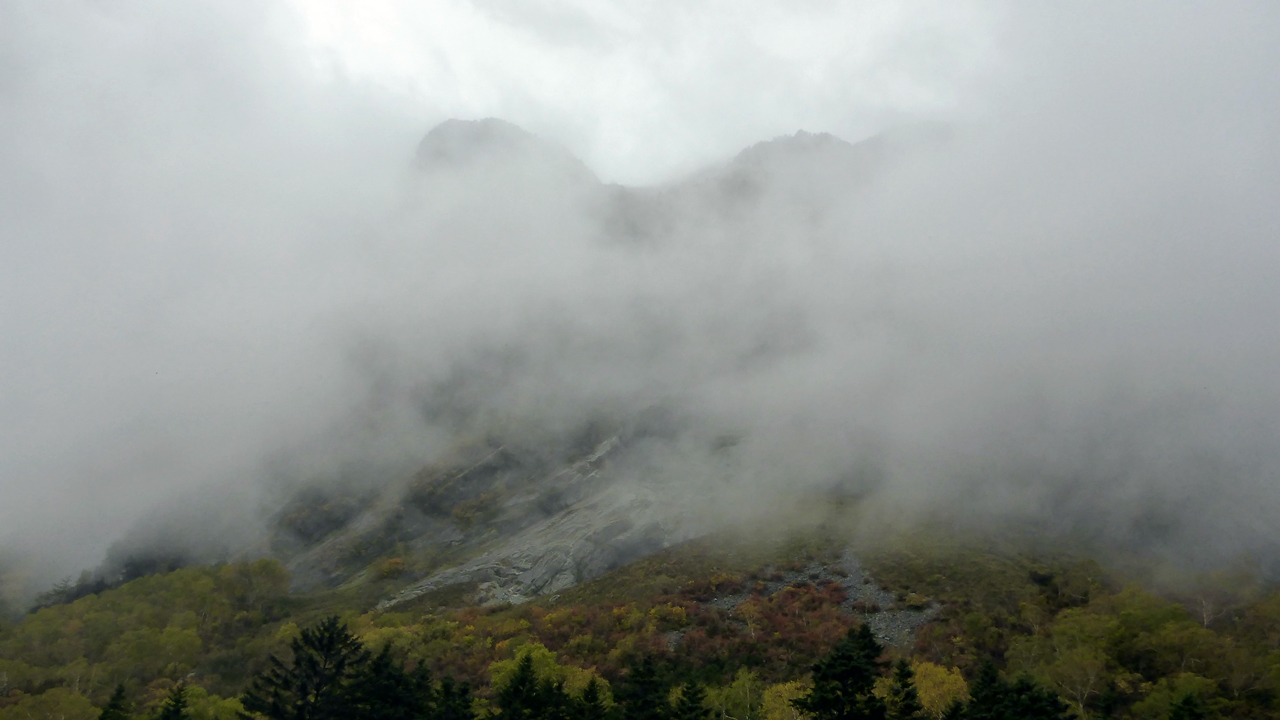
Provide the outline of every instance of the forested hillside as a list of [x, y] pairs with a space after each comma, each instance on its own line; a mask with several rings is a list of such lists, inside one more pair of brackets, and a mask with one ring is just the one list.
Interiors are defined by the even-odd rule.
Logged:
[[[897, 717], [906, 689], [918, 696], [918, 717], [1006, 717], [1008, 712], [1127, 718], [1274, 717], [1280, 709], [1280, 594], [1221, 579], [1197, 592], [1162, 597], [1078, 557], [1046, 561], [1018, 554], [927, 546], [865, 551], [861, 565], [851, 567], [846, 547], [828, 540], [797, 541], [763, 549], [712, 538], [667, 549], [538, 603], [474, 606], [458, 592], [430, 594], [381, 612], [366, 592], [348, 588], [307, 595], [290, 593], [287, 572], [273, 560], [185, 568], [37, 610], [5, 626], [0, 641], [0, 719], [94, 720], [120, 687], [116, 705], [138, 718], [170, 714], [177, 694], [192, 720], [231, 720], [243, 713], [283, 717], [262, 700], [267, 674], [300, 667], [298, 658], [315, 649], [315, 632], [349, 633], [356, 662], [347, 681], [356, 693], [368, 673], [403, 689], [413, 717], [458, 713], [532, 717], [610, 712], [623, 717], [720, 717], [738, 720], [842, 716], [820, 701], [830, 682], [862, 682], [854, 717]], [[981, 710], [1002, 692], [1017, 701], [1001, 710]], [[257, 676], [259, 697], [245, 696]], [[382, 716], [368, 707], [348, 713]]]

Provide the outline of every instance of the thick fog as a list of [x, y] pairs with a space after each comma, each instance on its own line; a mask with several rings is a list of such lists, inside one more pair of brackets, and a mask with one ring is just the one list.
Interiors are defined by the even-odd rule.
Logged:
[[265, 3], [64, 2], [7, 2], [0, 11], [0, 536], [45, 579], [100, 562], [113, 539], [150, 517], [244, 548], [282, 483], [353, 472], [392, 482], [465, 436], [492, 433], [555, 438], [587, 423], [661, 416], [670, 430], [653, 452], [653, 481], [721, 509], [727, 521], [789, 495], [833, 488], [864, 495], [878, 518], [904, 522], [1029, 522], [1053, 532], [1128, 545], [1190, 564], [1275, 556], [1280, 505], [1280, 73], [1280, 11], [1265, 3], [1080, 5], [1036, 13], [999, 4], [919, 5], [915, 14], [815, 4], [793, 14], [764, 2], [750, 21], [709, 5], [664, 19], [645, 11], [549, 3], [526, 15], [491, 4], [441, 4], [435, 9], [476, 41], [470, 55], [418, 11], [407, 21], [390, 2], [363, 16]]

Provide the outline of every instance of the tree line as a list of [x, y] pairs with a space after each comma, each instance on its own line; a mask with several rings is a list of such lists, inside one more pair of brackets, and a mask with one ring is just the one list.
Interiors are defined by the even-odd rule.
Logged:
[[[539, 676], [532, 652], [519, 653], [513, 669], [494, 690], [490, 706], [478, 711], [469, 685], [446, 676], [437, 681], [424, 666], [411, 667], [394, 657], [388, 646], [374, 654], [334, 615], [303, 631], [291, 643], [291, 658], [270, 657], [268, 668], [256, 675], [241, 699], [241, 720], [582, 720], [716, 720], [716, 714], [707, 700], [707, 689], [701, 683], [673, 678], [651, 654], [634, 660], [610, 694], [594, 676], [580, 690], [570, 691], [562, 680]], [[892, 665], [884, 660], [885, 650], [865, 623], [852, 627], [827, 655], [813, 665], [807, 691], [789, 701], [797, 716], [819, 720], [931, 720], [919, 699], [911, 665], [903, 659]], [[1001, 677], [992, 663], [985, 663], [976, 676], [967, 700], [956, 699], [943, 715], [944, 720], [1067, 720], [1071, 714], [1066, 703], [1026, 675], [1011, 680]], [[169, 694], [154, 720], [193, 720], [186, 705], [186, 685], [179, 683]], [[121, 685], [101, 712], [99, 720], [131, 720]], [[1206, 716], [1190, 695], [1176, 704], [1170, 720], [1197, 720]]]

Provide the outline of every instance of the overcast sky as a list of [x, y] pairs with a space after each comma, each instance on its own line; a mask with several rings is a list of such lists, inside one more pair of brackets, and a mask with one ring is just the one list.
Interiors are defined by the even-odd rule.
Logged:
[[[1276, 307], [1280, 12], [1269, 2], [1059, 4], [1042, 11], [1004, 2], [433, 2], [298, 0], [292, 2], [20, 0], [0, 4], [0, 539], [67, 572], [98, 561], [108, 543], [136, 518], [198, 487], [254, 487], [270, 457], [317, 443], [370, 395], [354, 337], [407, 337], [433, 347], [462, 347], [474, 333], [511, 342], [529, 307], [557, 308], [583, 327], [618, 326], [601, 308], [629, 308], [636, 298], [710, 324], [737, 311], [745, 327], [797, 313], [813, 321], [819, 350], [753, 385], [716, 376], [721, 349], [691, 343], [671, 356], [708, 362], [707, 378], [668, 378], [725, 415], [791, 424], [770, 437], [803, 445], [817, 475], [844, 466], [845, 428], [874, 426], [902, 456], [902, 476], [940, 476], [941, 461], [988, 447], [1008, 466], [1032, 461], [1008, 449], [1013, 436], [1058, 478], [1155, 457], [1141, 473], [1173, 503], [1211, 486], [1167, 470], [1181, 457], [1158, 448], [1181, 443], [1241, 460], [1240, 496], [1214, 518], [1280, 501], [1270, 454], [1280, 400]], [[886, 186], [850, 225], [791, 231], [787, 206], [754, 219], [731, 280], [723, 280], [723, 246], [637, 259], [598, 255], [574, 243], [582, 217], [509, 218], [519, 237], [435, 225], [406, 242], [404, 206], [414, 149], [426, 131], [447, 118], [501, 117], [568, 149], [605, 181], [645, 185], [679, 177], [760, 141], [806, 129], [858, 141], [883, 130], [930, 120], [974, 132], [964, 150]], [[874, 383], [848, 380], [859, 288], [904, 277], [895, 311], [936, 334], [893, 342], [891, 356], [912, 359], [889, 384], [903, 391], [880, 421], [847, 410]], [[1107, 427], [1184, 401], [1206, 411], [1179, 417], [1168, 434], [1144, 425], [1127, 458], [1081, 461], [1079, 429]], [[391, 421], [368, 430], [363, 454], [415, 458], [428, 443]], [[764, 278], [777, 286], [778, 305], [742, 305]], [[444, 356], [407, 348], [401, 362], [422, 362], [422, 377]], [[1034, 436], [1021, 410], [1035, 405], [1044, 424]], [[901, 485], [903, 498], [942, 481]], [[1253, 515], [1259, 537], [1274, 537], [1274, 527]], [[573, 295], [578, 277], [604, 277]], [[625, 324], [613, 348], [629, 348]], [[1117, 410], [1115, 396], [1142, 399]]]
[[980, 109], [974, 91], [998, 66], [1000, 36], [1006, 19], [1002, 3], [913, 1], [699, 2], [402, 2], [387, 0], [296, 2], [318, 72], [379, 84], [428, 117], [502, 117], [567, 145], [608, 181], [649, 182], [727, 156], [752, 143], [802, 128], [857, 139], [907, 118], [948, 117]]

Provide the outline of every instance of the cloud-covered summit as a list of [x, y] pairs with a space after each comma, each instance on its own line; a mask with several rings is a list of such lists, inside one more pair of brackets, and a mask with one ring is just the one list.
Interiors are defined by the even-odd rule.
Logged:
[[[989, 74], [954, 87], [966, 109], [938, 135], [906, 116], [911, 131], [867, 141], [827, 115], [785, 126], [749, 110], [787, 99], [735, 86], [703, 103], [663, 104], [664, 132], [643, 134], [674, 179], [636, 187], [606, 183], [548, 138], [595, 153], [617, 139], [616, 165], [640, 151], [609, 118], [664, 98], [659, 89], [592, 115], [582, 93], [547, 111], [516, 101], [513, 113], [424, 113], [381, 85], [320, 71], [291, 14], [267, 4], [131, 4], [108, 10], [72, 0], [0, 6], [0, 371], [0, 523], [11, 546], [49, 558], [59, 575], [91, 564], [135, 520], [218, 488], [251, 514], [279, 499], [260, 490], [321, 477], [403, 478], [455, 445], [458, 435], [499, 431], [560, 438], [594, 418], [624, 418], [656, 407], [680, 429], [647, 466], [647, 477], [688, 490], [728, 516], [786, 493], [838, 485], [874, 491], [879, 517], [1001, 519], [1152, 548], [1178, 563], [1271, 552], [1276, 538], [1280, 343], [1276, 337], [1280, 174], [1277, 16], [1267, 5], [1009, 9]], [[822, 98], [875, 91], [840, 73], [813, 72], [805, 107], [843, 107]], [[414, 157], [424, 129], [447, 117], [497, 114], [539, 131], [535, 136], [491, 120], [446, 123], [427, 144], [428, 171]], [[937, 58], [927, 43], [899, 45], [896, 67], [928, 68]], [[720, 87], [714, 65], [689, 88]], [[673, 149], [694, 147], [687, 163], [670, 161]]]

